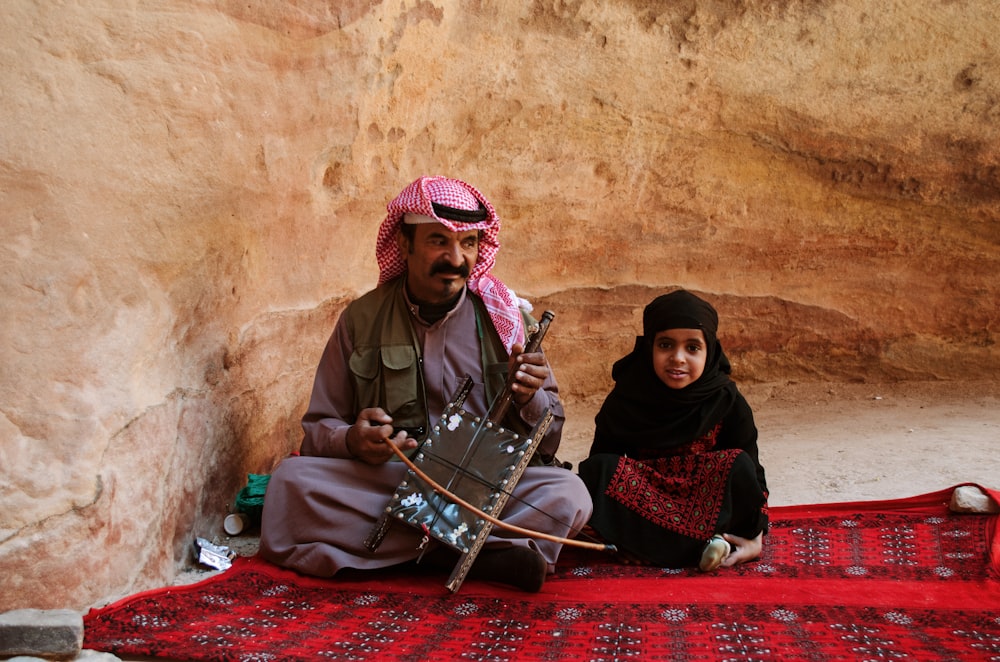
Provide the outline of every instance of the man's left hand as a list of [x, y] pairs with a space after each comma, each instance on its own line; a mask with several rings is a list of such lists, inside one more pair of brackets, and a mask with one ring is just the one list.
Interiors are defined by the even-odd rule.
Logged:
[[543, 352], [523, 353], [523, 345], [515, 344], [512, 349], [509, 369], [515, 371], [515, 380], [512, 385], [512, 400], [519, 407], [526, 405], [541, 387], [550, 374], [550, 371]]

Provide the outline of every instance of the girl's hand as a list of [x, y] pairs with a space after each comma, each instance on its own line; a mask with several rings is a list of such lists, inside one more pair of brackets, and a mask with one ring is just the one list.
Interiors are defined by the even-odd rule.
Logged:
[[728, 556], [722, 561], [722, 566], [729, 567], [757, 559], [761, 555], [763, 533], [759, 534], [754, 539], [747, 539], [731, 534], [726, 533], [722, 536], [730, 543], [732, 550]]

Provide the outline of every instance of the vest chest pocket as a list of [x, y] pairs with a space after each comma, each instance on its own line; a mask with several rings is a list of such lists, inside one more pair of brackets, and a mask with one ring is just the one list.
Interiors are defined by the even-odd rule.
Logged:
[[409, 345], [389, 345], [389, 346], [355, 349], [349, 361], [349, 367], [355, 379], [356, 389], [356, 404], [359, 410], [368, 407], [382, 407], [399, 423], [416, 416], [420, 425], [425, 417], [420, 412], [418, 362], [415, 349]]

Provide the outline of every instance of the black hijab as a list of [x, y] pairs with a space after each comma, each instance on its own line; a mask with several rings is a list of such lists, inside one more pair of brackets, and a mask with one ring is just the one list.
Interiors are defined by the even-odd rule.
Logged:
[[[717, 338], [718, 315], [710, 304], [687, 291], [679, 290], [656, 298], [643, 311], [643, 335], [636, 338], [634, 350], [613, 364], [612, 375], [615, 385], [596, 417], [595, 439], [590, 453], [603, 452], [636, 454], [642, 450], [668, 449], [691, 442], [711, 430], [729, 411], [738, 398], [737, 388], [729, 376], [731, 366]], [[652, 367], [652, 344], [657, 332], [677, 328], [701, 329], [706, 339], [707, 357], [703, 374], [696, 381], [681, 389], [671, 389], [658, 378]]]

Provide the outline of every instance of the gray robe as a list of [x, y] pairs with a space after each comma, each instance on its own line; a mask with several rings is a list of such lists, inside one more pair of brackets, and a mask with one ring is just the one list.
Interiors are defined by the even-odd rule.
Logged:
[[[396, 521], [375, 552], [368, 551], [363, 544], [406, 472], [404, 464], [393, 461], [375, 467], [352, 459], [346, 448], [346, 432], [355, 415], [348, 360], [354, 348], [342, 315], [326, 347], [317, 371], [309, 408], [302, 422], [305, 433], [300, 456], [287, 458], [273, 471], [266, 493], [262, 523], [260, 555], [277, 564], [314, 576], [331, 576], [343, 568], [371, 569], [399, 564], [419, 557], [422, 533], [415, 528]], [[437, 420], [461, 379], [470, 374], [475, 385], [464, 406], [474, 415], [485, 415], [488, 410], [484, 391], [474, 307], [464, 293], [458, 305], [443, 319], [430, 326], [413, 315], [414, 331], [422, 344], [423, 370], [431, 421]], [[528, 467], [500, 518], [508, 523], [562, 537], [575, 534], [587, 523], [593, 509], [590, 496], [580, 478], [566, 469], [554, 467]], [[528, 426], [534, 426], [548, 407], [555, 417], [539, 447], [552, 455], [558, 447], [564, 416], [555, 379], [551, 376], [519, 413]], [[553, 572], [562, 544], [519, 537], [495, 526], [485, 546], [528, 545], [541, 553]]]

